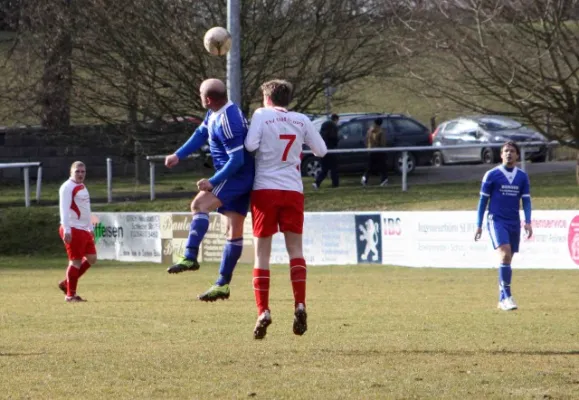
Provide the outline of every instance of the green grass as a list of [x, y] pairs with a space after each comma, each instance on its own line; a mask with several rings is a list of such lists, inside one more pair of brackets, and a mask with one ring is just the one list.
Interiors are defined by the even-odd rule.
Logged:
[[[306, 211], [387, 210], [470, 210], [476, 208], [480, 182], [412, 185], [411, 180], [408, 192], [401, 192], [400, 177], [392, 177], [393, 184], [387, 188], [372, 186], [362, 190], [359, 183], [359, 176], [347, 176], [341, 177], [341, 187], [335, 189], [324, 186], [318, 192], [311, 189], [312, 178], [304, 178], [304, 187], [306, 198]], [[157, 179], [156, 193], [182, 193], [179, 199], [158, 199], [152, 202], [146, 199], [135, 201], [123, 201], [123, 196], [147, 195], [149, 191], [148, 184], [136, 185], [128, 179], [115, 179], [113, 195], [117, 202], [110, 204], [93, 204], [94, 211], [188, 211], [190, 201], [188, 193], [192, 193], [196, 181], [200, 176], [186, 174], [171, 174]], [[574, 171], [568, 173], [546, 174], [538, 174], [531, 177], [532, 186], [533, 204], [534, 209], [576, 209], [579, 202], [579, 192], [577, 188]], [[0, 205], [4, 202], [18, 202], [23, 200], [23, 189], [19, 186], [1, 186], [0, 191]], [[92, 197], [106, 198], [106, 183], [102, 181], [93, 181], [88, 180], [87, 184]], [[58, 184], [43, 185], [42, 200], [56, 201], [58, 196]]]
[[216, 265], [204, 265], [199, 272], [169, 277], [161, 265], [103, 263], [92, 268], [80, 282], [79, 293], [90, 300], [85, 304], [66, 304], [55, 284], [64, 276], [63, 258], [4, 258], [0, 270], [0, 365], [2, 398], [70, 398], [71, 394], [84, 399], [186, 398], [195, 399], [352, 399], [417, 398], [490, 399], [576, 398], [579, 385], [576, 372], [579, 368], [577, 329], [579, 271], [515, 270], [513, 290], [521, 309], [509, 313], [496, 310], [496, 270], [413, 269], [382, 266], [318, 267], [309, 268], [308, 293], [309, 331], [301, 338], [291, 332], [293, 303], [286, 265], [272, 267], [271, 303], [273, 322], [264, 341], [254, 341], [251, 335], [256, 316], [251, 283], [251, 268], [243, 264], [237, 269], [230, 300], [209, 305], [196, 301], [194, 296], [207, 288], [216, 274]]

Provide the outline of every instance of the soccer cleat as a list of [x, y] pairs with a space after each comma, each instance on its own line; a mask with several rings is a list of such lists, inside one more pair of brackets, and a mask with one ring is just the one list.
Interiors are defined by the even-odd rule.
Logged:
[[180, 273], [186, 271], [195, 271], [199, 269], [200, 265], [196, 259], [187, 259], [186, 257], [182, 257], [176, 264], [168, 268], [167, 271], [168, 273], [173, 274]]
[[364, 176], [361, 178], [361, 182], [362, 186], [367, 186], [367, 180], [366, 176]]
[[73, 295], [75, 296], [66, 296], [65, 298], [65, 302], [70, 302], [68, 303], [75, 302], [85, 302], [88, 300], [83, 299], [79, 296], [77, 295]]
[[255, 339], [259, 340], [264, 338], [267, 332], [267, 328], [272, 322], [270, 311], [266, 309], [258, 318], [254, 330], [253, 334]]
[[307, 330], [307, 315], [304, 304], [299, 303], [296, 309], [294, 314], [293, 329], [294, 334], [302, 336]]
[[506, 311], [516, 310], [518, 307], [514, 300], [512, 296], [499, 301], [497, 308]]
[[230, 289], [228, 284], [221, 286], [215, 285], [211, 286], [207, 291], [197, 296], [200, 301], [213, 302], [220, 299], [224, 300], [229, 299], [230, 295]]
[[384, 187], [388, 185], [388, 179], [384, 179], [386, 180], [383, 180], [380, 184], [381, 187]]
[[66, 296], [67, 293], [67, 281], [65, 280], [59, 282], [58, 287]]

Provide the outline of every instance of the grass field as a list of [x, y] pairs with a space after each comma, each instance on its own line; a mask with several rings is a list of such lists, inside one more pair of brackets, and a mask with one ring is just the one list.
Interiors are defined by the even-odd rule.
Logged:
[[[399, 175], [391, 177], [392, 185], [386, 188], [371, 185], [363, 190], [360, 186], [359, 176], [346, 175], [341, 178], [341, 187], [335, 189], [329, 188], [327, 183], [320, 191], [314, 191], [311, 186], [312, 178], [304, 178], [304, 187], [306, 198], [306, 211], [390, 210], [476, 210], [480, 181], [462, 183], [439, 183], [416, 185], [410, 184], [409, 192], [401, 192]], [[188, 211], [191, 197], [186, 193], [191, 193], [199, 176], [184, 174], [169, 174], [157, 179], [157, 193], [180, 193], [179, 198], [169, 199], [160, 198], [152, 202], [147, 199], [149, 185], [135, 185], [127, 179], [118, 179], [114, 185], [114, 197], [117, 201], [111, 204], [98, 204], [93, 201], [93, 211]], [[576, 209], [579, 203], [579, 195], [574, 170], [567, 173], [550, 173], [531, 176], [533, 203], [534, 209]], [[21, 185], [0, 186], [0, 208], [3, 202], [23, 202], [23, 189]], [[103, 180], [92, 181], [88, 179], [87, 185], [93, 199], [97, 197], [106, 198], [106, 184]], [[57, 201], [59, 184], [52, 183], [43, 186], [42, 201]], [[143, 195], [144, 199], [137, 201], [122, 201], [124, 196]]]
[[100, 263], [93, 267], [79, 283], [79, 293], [90, 301], [82, 304], [67, 304], [55, 285], [64, 274], [63, 259], [29, 258], [4, 258], [0, 268], [0, 398], [167, 399], [178, 398], [201, 399], [391, 399], [445, 398], [460, 399], [574, 399], [579, 392], [578, 292], [579, 271], [515, 270], [513, 291], [521, 309], [510, 313], [496, 310], [496, 270], [413, 269], [380, 266], [316, 267], [309, 268], [308, 293], [309, 331], [302, 337], [294, 336], [291, 330], [293, 304], [287, 266], [273, 266], [271, 289], [272, 326], [263, 342], [251, 338], [255, 317], [250, 266], [240, 265], [234, 278], [231, 300], [206, 305], [195, 300], [195, 295], [206, 289], [216, 274], [216, 265], [204, 265], [200, 271], [170, 277], [161, 265]]

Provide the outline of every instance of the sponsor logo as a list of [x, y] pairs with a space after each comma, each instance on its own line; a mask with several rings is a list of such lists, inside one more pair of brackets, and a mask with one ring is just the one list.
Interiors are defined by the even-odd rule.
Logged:
[[379, 214], [370, 214], [366, 215], [355, 215], [356, 236], [356, 240], [358, 260], [359, 263], [381, 263], [382, 259], [381, 219]]
[[95, 243], [97, 243], [102, 239], [112, 238], [115, 239], [124, 237], [124, 232], [122, 227], [111, 226], [103, 224], [96, 215], [92, 214], [91, 217], [91, 222], [93, 225], [93, 230]]
[[571, 259], [579, 266], [579, 214], [573, 218], [569, 225], [568, 244]]
[[400, 236], [402, 233], [402, 226], [401, 219], [399, 218], [388, 218], [384, 217], [382, 222], [384, 235], [391, 236]]

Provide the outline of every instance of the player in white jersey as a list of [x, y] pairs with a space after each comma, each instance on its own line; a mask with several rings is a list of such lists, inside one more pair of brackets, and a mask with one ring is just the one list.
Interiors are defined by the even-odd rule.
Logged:
[[307, 329], [307, 317], [305, 305], [306, 289], [306, 267], [302, 247], [302, 236], [304, 216], [304, 204], [303, 187], [300, 169], [302, 148], [304, 144], [308, 145], [316, 156], [323, 157], [327, 151], [324, 141], [309, 119], [306, 115], [286, 110], [292, 99], [293, 89], [289, 82], [281, 80], [273, 80], [262, 84], [264, 108], [257, 109], [252, 117], [249, 131], [245, 141], [245, 146], [248, 151], [255, 152], [255, 175], [251, 203], [253, 230], [255, 241], [255, 264], [253, 272], [254, 293], [258, 310], [258, 317], [254, 332], [254, 339], [262, 339], [272, 321], [269, 306], [269, 284], [270, 272], [269, 268], [272, 242], [272, 236], [279, 231], [283, 232], [290, 261], [290, 274], [294, 296], [295, 309], [293, 327], [293, 332], [297, 335], [303, 335]]
[[84, 184], [86, 169], [84, 162], [76, 161], [71, 166], [69, 179], [61, 185], [59, 192], [60, 225], [59, 233], [64, 243], [67, 253], [69, 262], [67, 267], [65, 280], [61, 281], [58, 286], [66, 295], [65, 302], [85, 302], [76, 292], [78, 280], [97, 260], [91, 217], [90, 196]]

